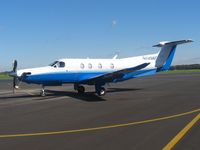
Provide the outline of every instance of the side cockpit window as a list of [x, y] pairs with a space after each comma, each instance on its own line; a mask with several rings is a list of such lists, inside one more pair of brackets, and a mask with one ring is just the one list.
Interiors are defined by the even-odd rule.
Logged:
[[65, 67], [65, 63], [61, 61], [60, 63], [59, 61], [59, 67], [61, 67], [61, 68]]
[[60, 67], [58, 68], [62, 68], [65, 67], [65, 63], [61, 61], [59, 62], [60, 61], [56, 61], [52, 63], [48, 66], [51, 66], [55, 68]]

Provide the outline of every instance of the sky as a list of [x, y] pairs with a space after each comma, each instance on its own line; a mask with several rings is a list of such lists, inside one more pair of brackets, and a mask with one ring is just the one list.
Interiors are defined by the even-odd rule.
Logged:
[[182, 64], [187, 64], [200, 63], [200, 0], [122, 0], [0, 0], [0, 71], [9, 70], [12, 68], [12, 63], [14, 59], [18, 59], [18, 67], [21, 68], [35, 67], [47, 65], [59, 58], [111, 58], [118, 52], [119, 58], [156, 53], [160, 49], [151, 47], [161, 41], [169, 41], [185, 39], [192, 39], [196, 41], [190, 44], [182, 45], [178, 47], [173, 61], [173, 65]]

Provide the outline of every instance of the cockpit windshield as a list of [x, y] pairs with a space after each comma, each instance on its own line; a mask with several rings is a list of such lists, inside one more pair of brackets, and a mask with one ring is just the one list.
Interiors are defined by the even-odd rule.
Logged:
[[48, 66], [51, 66], [55, 68], [57, 68], [57, 67], [61, 68], [65, 67], [65, 63], [61, 61], [55, 61]]
[[52, 62], [54, 63], [49, 64], [49, 66], [53, 66], [59, 62], [57, 61]]

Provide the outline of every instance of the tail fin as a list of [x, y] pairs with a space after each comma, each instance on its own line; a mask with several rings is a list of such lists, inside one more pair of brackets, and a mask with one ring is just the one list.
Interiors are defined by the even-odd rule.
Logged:
[[160, 53], [159, 51], [156, 61], [155, 66], [156, 67], [158, 68], [158, 71], [162, 71], [169, 70], [170, 67], [176, 50], [177, 45], [186, 43], [193, 42], [193, 41], [189, 39], [190, 40], [183, 40], [170, 42], [166, 41], [165, 42], [161, 42], [157, 45], [152, 46], [155, 47], [161, 47]]

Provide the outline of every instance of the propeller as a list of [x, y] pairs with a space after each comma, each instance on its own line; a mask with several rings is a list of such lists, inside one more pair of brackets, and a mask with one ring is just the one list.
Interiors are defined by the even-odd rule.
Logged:
[[20, 84], [23, 79], [24, 78], [29, 75], [31, 75], [31, 72], [23, 72], [19, 77], [17, 74], [17, 63], [18, 65], [17, 60], [14, 60], [13, 63], [13, 67], [12, 71], [8, 71], [0, 72], [0, 73], [10, 75], [8, 76], [13, 77], [13, 81], [12, 85], [13, 93], [15, 93], [15, 89], [18, 89], [19, 88], [18, 84]]
[[15, 89], [17, 88], [16, 84], [17, 86], [17, 77], [18, 79], [17, 74], [17, 60], [14, 60], [13, 65], [12, 75], [10, 76], [13, 76], [13, 83], [12, 87], [13, 89], [13, 93], [15, 93]]
[[13, 63], [13, 67], [12, 71], [7, 72], [3, 72], [5, 73], [12, 77], [13, 77], [13, 82], [12, 86], [13, 90], [13, 93], [15, 93], [15, 89], [17, 88], [17, 78], [18, 80], [17, 71], [17, 60], [14, 60]]
[[17, 60], [14, 60], [13, 65], [13, 72], [15, 72], [16, 74], [17, 68]]

